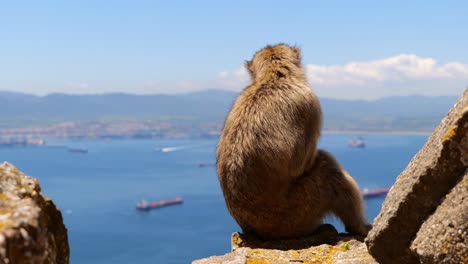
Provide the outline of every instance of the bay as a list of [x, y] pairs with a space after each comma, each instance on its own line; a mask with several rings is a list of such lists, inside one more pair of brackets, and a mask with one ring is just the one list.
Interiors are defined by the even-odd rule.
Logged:
[[[101, 141], [85, 140], [79, 141], [50, 139], [46, 147], [28, 147], [0, 148], [0, 161], [8, 161], [27, 174], [39, 179], [43, 194], [53, 199], [62, 212], [68, 230], [71, 250], [71, 263], [189, 263], [195, 259], [228, 253], [230, 249], [230, 234], [240, 229], [226, 209], [214, 166], [199, 166], [200, 163], [214, 164], [216, 140], [189, 139], [185, 140], [129, 140]], [[365, 134], [366, 149], [352, 149], [347, 146], [348, 141], [359, 135], [351, 134], [324, 134], [320, 142], [320, 147], [332, 152], [363, 188], [369, 189], [390, 187], [396, 178], [427, 139], [427, 135]], [[150, 201], [170, 199], [183, 196], [184, 203], [147, 212], [136, 211], [135, 204], [143, 198]], [[375, 219], [384, 198], [366, 199], [366, 213], [369, 220]], [[85, 148], [89, 150], [87, 154], [68, 152], [66, 147]], [[344, 227], [332, 217], [325, 220], [334, 224], [342, 232]], [[161, 153], [160, 148], [173, 148]]]

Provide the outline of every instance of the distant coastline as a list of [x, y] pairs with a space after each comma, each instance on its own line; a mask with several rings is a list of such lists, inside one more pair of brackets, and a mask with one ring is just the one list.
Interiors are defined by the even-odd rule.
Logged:
[[323, 129], [322, 134], [380, 134], [401, 135], [430, 135], [432, 131], [427, 131], [407, 130], [384, 130], [380, 131], [360, 130], [324, 130]]
[[[40, 138], [47, 137], [91, 137], [126, 138], [130, 137], [147, 138], [171, 138], [212, 137], [220, 132], [227, 114], [239, 92], [212, 89], [192, 93], [168, 95], [141, 95], [112, 93], [99, 95], [88, 94], [84, 95], [54, 94], [43, 96], [0, 91], [0, 112], [6, 113], [0, 117], [0, 137], [11, 137], [36, 136]], [[320, 98], [323, 115], [325, 133], [361, 133], [422, 134], [433, 130], [457, 100], [456, 96], [395, 96], [381, 98], [373, 101]]]
[[[0, 129], [0, 146], [37, 145], [45, 145], [46, 140], [56, 138], [80, 140], [94, 139], [109, 140], [142, 139], [195, 139], [199, 138], [210, 139], [216, 139], [221, 133], [223, 124], [220, 122], [205, 122], [195, 123], [175, 121], [128, 120], [120, 121], [101, 121], [79, 122], [65, 122], [47, 126], [40, 126], [21, 128], [16, 128]], [[323, 130], [322, 134], [339, 134], [362, 135], [378, 134], [401, 135], [429, 135], [430, 131], [423, 129], [395, 129], [387, 128], [384, 130], [378, 130], [378, 126], [367, 129], [362, 129], [357, 130], [352, 128], [346, 129], [335, 129], [331, 128]]]

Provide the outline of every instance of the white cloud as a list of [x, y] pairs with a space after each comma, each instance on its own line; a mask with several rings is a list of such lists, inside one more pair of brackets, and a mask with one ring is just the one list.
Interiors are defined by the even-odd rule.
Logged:
[[225, 71], [221, 72], [218, 74], [218, 78], [215, 82], [215, 85], [232, 90], [239, 90], [243, 88], [248, 85], [249, 78], [250, 78], [248, 73], [244, 66], [243, 66], [231, 71]]
[[[438, 63], [435, 59], [411, 54], [403, 54], [392, 57], [369, 61], [357, 61], [334, 65], [303, 64], [309, 81], [315, 93], [322, 97], [349, 99], [374, 99], [387, 96], [420, 94], [421, 95], [460, 95], [468, 85], [468, 64], [459, 62]], [[250, 83], [250, 77], [246, 69], [242, 66], [231, 70], [225, 70], [209, 78], [201, 79], [186, 78], [182, 72], [176, 80], [155, 80], [151, 78], [140, 80], [128, 80], [123, 76], [118, 80], [99, 80], [101, 79], [71, 81], [55, 80], [41, 82], [34, 80], [1, 80], [0, 89], [34, 93], [43, 95], [48, 93], [55, 92], [78, 94], [120, 92], [143, 94], [171, 94], [191, 92], [208, 89], [222, 89], [240, 91]]]
[[[397, 56], [371, 61], [352, 62], [340, 65], [334, 65], [328, 66], [312, 64], [305, 64], [305, 68], [308, 79], [313, 88], [320, 96], [353, 99], [372, 99], [385, 96], [398, 95], [420, 94], [424, 95], [461, 94], [468, 84], [468, 64], [453, 62], [439, 65], [434, 58], [426, 58], [411, 54], [402, 54]], [[242, 69], [219, 72], [218, 81], [224, 87], [231, 89], [235, 88], [241, 89], [247, 85], [249, 77], [246, 70]]]
[[325, 85], [350, 84], [366, 84], [372, 82], [395, 81], [418, 80], [428, 80], [444, 78], [468, 78], [468, 65], [459, 63], [450, 63], [438, 66], [435, 60], [431, 58], [424, 58], [409, 54], [404, 54], [376, 61], [362, 62], [352, 62], [344, 65], [328, 66], [323, 66], [310, 64], [306, 66], [306, 71], [310, 82]]

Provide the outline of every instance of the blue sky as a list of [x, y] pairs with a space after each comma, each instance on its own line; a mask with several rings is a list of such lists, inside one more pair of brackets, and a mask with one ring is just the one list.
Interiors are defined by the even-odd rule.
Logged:
[[321, 96], [352, 99], [357, 98], [371, 99], [392, 95], [421, 94], [429, 95], [460, 94], [468, 84], [468, 1], [71, 1], [1, 1], [0, 6], [0, 90], [6, 90], [39, 94], [55, 92], [74, 93], [99, 93], [120, 91], [132, 93], [180, 93], [212, 88], [240, 90], [248, 84], [248, 79], [242, 67], [244, 61], [251, 58], [253, 53], [267, 44], [282, 42], [300, 45], [303, 53], [303, 62], [313, 89]]

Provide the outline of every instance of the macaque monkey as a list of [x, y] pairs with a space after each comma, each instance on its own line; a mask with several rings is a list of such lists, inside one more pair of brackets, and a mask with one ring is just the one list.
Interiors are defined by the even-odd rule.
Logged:
[[217, 148], [217, 171], [228, 209], [245, 233], [253, 233], [265, 239], [290, 238], [309, 235], [314, 232], [328, 213], [332, 213], [339, 217], [349, 233], [366, 236], [369, 229], [363, 211], [363, 200], [356, 182], [329, 152], [317, 149], [317, 145], [322, 124], [322, 113], [318, 98], [308, 85], [301, 62], [300, 49], [282, 44], [268, 46], [256, 53], [251, 61], [246, 62], [246, 67], [250, 74], [252, 82], [237, 98], [226, 120]]

